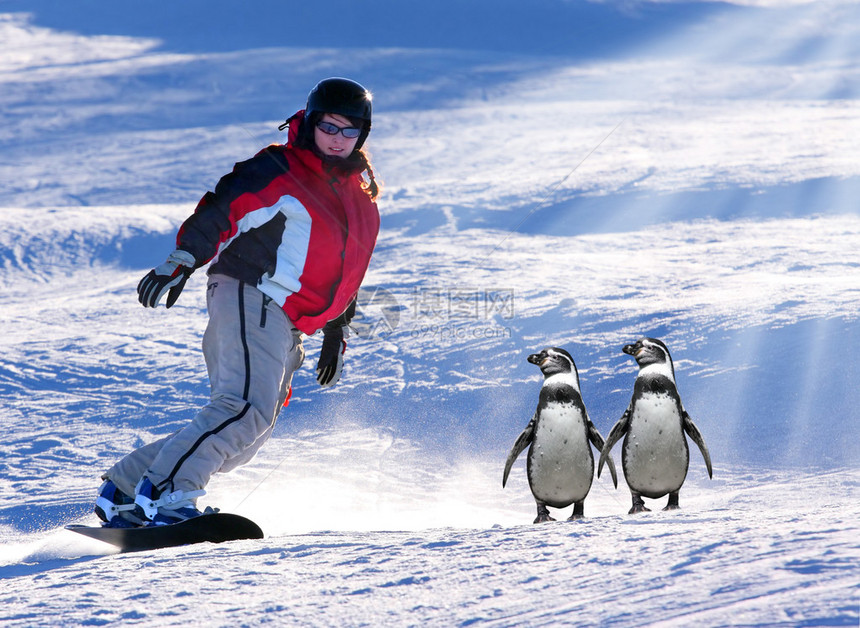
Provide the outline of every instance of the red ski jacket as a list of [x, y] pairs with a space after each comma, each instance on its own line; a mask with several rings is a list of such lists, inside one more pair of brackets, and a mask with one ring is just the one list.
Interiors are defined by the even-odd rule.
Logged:
[[177, 236], [177, 248], [192, 253], [199, 267], [211, 261], [209, 274], [224, 274], [254, 285], [280, 305], [296, 327], [305, 334], [313, 334], [327, 323], [343, 314], [355, 298], [368, 267], [381, 223], [377, 206], [361, 187], [363, 180], [359, 171], [345, 172], [326, 163], [312, 151], [293, 146], [302, 116], [298, 115], [290, 124], [287, 144], [269, 146], [250, 159], [236, 164], [232, 172], [222, 177], [213, 191], [205, 194], [190, 217], [182, 225]]

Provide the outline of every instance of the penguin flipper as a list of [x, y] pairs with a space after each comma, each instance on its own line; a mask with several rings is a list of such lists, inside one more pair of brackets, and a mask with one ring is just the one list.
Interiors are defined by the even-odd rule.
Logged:
[[521, 452], [526, 449], [531, 442], [533, 438], [537, 416], [537, 412], [517, 439], [507, 458], [504, 471], [502, 484], [503, 488], [505, 487], [510, 471], [515, 461]]
[[683, 426], [685, 431], [696, 444], [699, 448], [705, 461], [709, 476], [709, 478], [712, 478], [712, 466], [710, 456], [702, 435], [689, 416], [686, 411], [683, 411]]
[[[591, 442], [601, 454], [605, 445], [604, 440], [594, 425], [589, 421], [588, 435]], [[607, 460], [614, 486], [617, 488], [617, 475], [615, 465], [611, 455], [607, 455]]]
[[[631, 410], [629, 406], [624, 414], [613, 427], [610, 432], [602, 449], [599, 461], [597, 475], [599, 479], [604, 462], [608, 459], [611, 460], [610, 451], [616, 442], [627, 432]], [[614, 462], [612, 466], [614, 469]]]

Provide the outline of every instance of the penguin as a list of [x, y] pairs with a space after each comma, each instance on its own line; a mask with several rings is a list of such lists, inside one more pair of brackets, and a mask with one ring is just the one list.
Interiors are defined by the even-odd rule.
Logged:
[[[558, 348], [546, 348], [539, 353], [528, 356], [528, 362], [539, 366], [545, 378], [540, 393], [537, 408], [531, 420], [517, 439], [506, 460], [502, 483], [504, 489], [513, 464], [521, 452], [530, 445], [527, 460], [527, 474], [530, 488], [537, 505], [537, 517], [533, 523], [554, 521], [546, 507], [563, 508], [573, 504], [574, 508], [569, 521], [584, 517], [584, 500], [590, 490], [594, 473], [594, 458], [589, 442], [600, 452], [604, 446], [604, 440], [590, 420], [581, 396], [579, 377], [573, 358], [566, 350]], [[613, 481], [617, 489], [616, 471], [612, 457], [607, 458]]]
[[636, 359], [640, 369], [634, 384], [634, 391], [629, 405], [619, 421], [612, 428], [603, 447], [598, 465], [598, 478], [614, 444], [625, 435], [622, 447], [622, 468], [632, 496], [632, 507], [629, 514], [647, 511], [642, 496], [655, 499], [668, 494], [668, 503], [664, 510], [679, 509], [679, 492], [688, 471], [689, 451], [685, 433], [696, 443], [704, 459], [708, 473], [712, 479], [712, 468], [710, 456], [702, 435], [685, 410], [676, 387], [673, 363], [667, 346], [661, 340], [644, 337], [634, 344], [623, 346], [622, 351]]

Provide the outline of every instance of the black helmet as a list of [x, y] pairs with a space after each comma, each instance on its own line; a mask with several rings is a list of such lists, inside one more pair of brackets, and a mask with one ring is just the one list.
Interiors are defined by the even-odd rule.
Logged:
[[362, 146], [370, 130], [372, 110], [372, 97], [369, 91], [357, 82], [344, 78], [335, 77], [322, 80], [309, 93], [305, 110], [305, 121], [309, 121], [313, 114], [332, 113], [365, 121], [364, 128], [356, 144], [356, 150]]
[[306, 118], [315, 112], [324, 113], [333, 113], [364, 120], [370, 124], [372, 108], [372, 98], [370, 92], [357, 82], [343, 78], [328, 78], [318, 83], [309, 93], [305, 113]]

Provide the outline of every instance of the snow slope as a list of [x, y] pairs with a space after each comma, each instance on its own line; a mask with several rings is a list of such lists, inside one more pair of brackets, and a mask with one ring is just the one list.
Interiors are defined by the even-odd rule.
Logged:
[[[851, 2], [611, 3], [552, 0], [522, 3], [329, 3], [326, 12], [267, 0], [239, 16], [228, 2], [114, 3], [3, 0], [0, 4], [0, 195], [0, 391], [5, 439], [0, 443], [0, 619], [9, 626], [146, 624], [283, 625], [858, 625], [859, 478], [857, 306], [860, 290], [859, 10]], [[322, 392], [311, 377], [320, 339], [307, 338], [308, 357], [272, 439], [250, 465], [212, 481], [202, 502], [258, 520], [266, 540], [124, 555], [60, 529], [69, 522], [94, 522], [91, 508], [100, 473], [128, 450], [183, 425], [207, 397], [207, 384], [199, 348], [205, 321], [202, 273], [192, 278], [175, 308], [147, 311], [135, 301], [135, 283], [171, 251], [174, 230], [221, 174], [278, 137], [276, 125], [299, 107], [313, 82], [331, 74], [355, 77], [376, 92], [372, 160], [384, 179], [383, 226], [341, 383]], [[521, 459], [502, 490], [503, 459], [535, 408], [541, 375], [525, 356], [546, 346], [565, 346], [576, 360], [590, 417], [605, 436], [628, 404], [636, 365], [620, 348], [644, 334], [663, 338], [672, 352], [683, 402], [706, 438], [715, 467], [712, 481], [694, 449], [679, 511], [627, 515], [629, 492], [601, 477], [586, 501], [586, 521], [532, 526], [534, 511]]]

